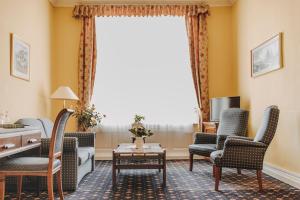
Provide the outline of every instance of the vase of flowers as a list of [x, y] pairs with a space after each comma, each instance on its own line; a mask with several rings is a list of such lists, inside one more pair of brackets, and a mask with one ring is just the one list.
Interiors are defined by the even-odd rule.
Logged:
[[143, 148], [143, 145], [145, 137], [149, 137], [153, 135], [153, 133], [152, 131], [145, 128], [142, 122], [144, 119], [145, 121], [145, 117], [141, 115], [135, 115], [134, 119], [134, 123], [132, 123], [131, 127], [132, 128], [128, 130], [133, 134], [134, 138], [135, 145], [136, 143], [136, 148], [141, 149], [139, 148]]
[[102, 113], [97, 112], [94, 104], [93, 104], [90, 106], [77, 107], [75, 111], [74, 115], [77, 120], [78, 126], [79, 131], [86, 131], [91, 128], [95, 127], [100, 124], [103, 118], [107, 116], [100, 114]]

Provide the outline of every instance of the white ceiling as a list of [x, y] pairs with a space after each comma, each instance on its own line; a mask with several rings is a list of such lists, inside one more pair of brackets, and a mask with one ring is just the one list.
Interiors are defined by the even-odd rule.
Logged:
[[[77, 4], [168, 4], [166, 3], [173, 4], [171, 3], [176, 4], [198, 3], [202, 1], [204, 0], [50, 0], [49, 0], [52, 4], [53, 6], [58, 7], [72, 7]], [[203, 1], [207, 2], [210, 6], [232, 6], [232, 4], [236, 1], [234, 0], [205, 0]]]

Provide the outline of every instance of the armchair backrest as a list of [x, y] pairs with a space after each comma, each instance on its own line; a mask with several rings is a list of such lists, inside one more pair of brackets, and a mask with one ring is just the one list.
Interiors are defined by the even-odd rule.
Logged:
[[52, 132], [51, 140], [50, 144], [49, 153], [49, 157], [50, 159], [54, 159], [58, 157], [61, 157], [63, 145], [64, 130], [68, 119], [72, 115], [74, 111], [69, 109], [64, 109], [60, 111], [56, 118]]
[[27, 125], [25, 126], [33, 127], [37, 128], [41, 130], [41, 137], [43, 138], [47, 138], [51, 136], [51, 135], [47, 134], [41, 121], [35, 118], [22, 118], [17, 121], [14, 123], [20, 124]]
[[50, 119], [46, 118], [39, 118], [38, 120], [42, 123], [44, 130], [46, 134], [50, 139], [52, 132], [52, 131], [54, 124]]
[[248, 122], [249, 112], [245, 110], [238, 108], [231, 108], [224, 110], [221, 114], [221, 115], [219, 127], [217, 133], [217, 135], [226, 135], [233, 136], [237, 135], [238, 136], [246, 136], [247, 132]]
[[265, 109], [261, 125], [257, 132], [257, 133], [254, 139], [255, 142], [261, 142], [266, 144], [269, 145], [273, 138], [276, 131], [279, 117], [279, 112], [280, 112], [277, 106], [273, 105], [271, 106], [270, 106]]
[[46, 118], [22, 118], [18, 120], [14, 123], [21, 124], [32, 127], [37, 128], [41, 130], [41, 137], [44, 138], [50, 138], [52, 133], [53, 126], [53, 122], [50, 119]]

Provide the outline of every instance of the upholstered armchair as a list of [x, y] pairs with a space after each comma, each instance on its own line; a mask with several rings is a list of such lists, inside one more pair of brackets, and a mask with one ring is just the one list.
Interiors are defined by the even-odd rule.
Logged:
[[193, 158], [194, 154], [199, 155], [206, 157], [210, 157], [211, 153], [217, 150], [223, 149], [224, 143], [228, 136], [246, 136], [249, 112], [245, 110], [237, 108], [230, 108], [223, 111], [221, 115], [219, 127], [216, 134], [200, 133], [196, 133], [195, 138], [194, 144], [189, 146], [190, 160], [190, 172], [193, 168]]
[[[70, 133], [64, 133], [63, 151], [62, 172], [63, 189], [66, 191], [75, 191], [83, 177], [94, 170], [95, 166], [95, 133], [91, 132], [74, 132]], [[37, 119], [33, 118], [24, 118], [18, 120], [17, 123], [32, 126], [40, 129], [42, 138], [41, 141], [41, 151], [34, 150], [25, 152], [17, 156], [35, 156], [40, 154], [44, 157], [48, 157], [52, 131], [53, 127], [53, 122], [46, 118], [41, 118]], [[24, 177], [24, 189], [29, 190], [36, 189], [38, 186], [41, 190], [45, 190], [47, 188], [47, 184], [46, 179], [42, 177], [36, 180], [34, 177]], [[8, 177], [6, 187], [10, 190], [14, 190], [16, 187], [16, 179], [13, 177]], [[56, 179], [54, 181], [56, 184]]]
[[267, 149], [273, 138], [276, 131], [279, 115], [279, 110], [277, 106], [270, 106], [265, 109], [262, 123], [254, 139], [254, 140], [244, 137], [231, 136], [227, 138], [225, 142], [224, 149], [213, 152], [210, 157], [213, 164], [213, 172], [215, 179], [215, 190], [217, 191], [219, 186], [219, 182], [221, 177], [221, 172], [223, 167], [243, 169], [256, 170], [259, 187], [260, 192], [262, 189], [262, 173], [264, 156]]

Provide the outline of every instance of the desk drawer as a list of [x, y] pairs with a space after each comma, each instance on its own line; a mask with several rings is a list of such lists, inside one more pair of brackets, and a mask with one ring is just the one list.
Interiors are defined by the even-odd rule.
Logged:
[[34, 134], [23, 135], [22, 138], [22, 146], [25, 146], [33, 144], [38, 143], [41, 141], [41, 137], [40, 133], [32, 133]]
[[7, 151], [13, 149], [15, 149], [21, 147], [21, 136], [13, 136], [15, 137], [0, 138], [0, 152]]

